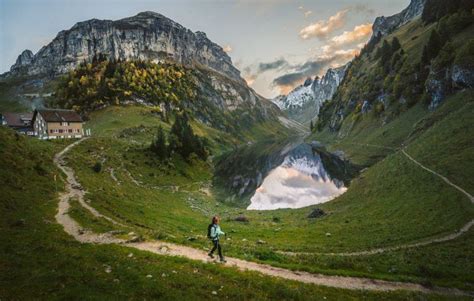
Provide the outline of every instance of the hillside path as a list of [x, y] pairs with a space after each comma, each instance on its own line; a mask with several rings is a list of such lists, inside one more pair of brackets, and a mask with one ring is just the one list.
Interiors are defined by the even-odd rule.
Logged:
[[[301, 252], [277, 251], [277, 253], [290, 256], [307, 255], [345, 256], [358, 256], [373, 255], [391, 251], [395, 251], [399, 250], [425, 246], [437, 243], [453, 240], [459, 237], [471, 229], [474, 225], [474, 219], [471, 219], [459, 229], [445, 236], [428, 238], [418, 242], [411, 243], [394, 246], [354, 252], [332, 252], [328, 253], [318, 252]], [[408, 154], [404, 148], [387, 147], [378, 145], [369, 144], [351, 143], [363, 146], [383, 148], [393, 150], [401, 150], [402, 154], [415, 164], [426, 171], [431, 173], [441, 179], [449, 185], [465, 195], [469, 199], [472, 204], [474, 204], [474, 196], [469, 193], [465, 190], [450, 181], [449, 179], [442, 175], [425, 166]]]
[[[67, 152], [87, 138], [83, 138], [69, 145], [54, 157], [54, 164], [63, 171], [66, 176], [66, 190], [60, 194], [56, 221], [63, 226], [65, 231], [81, 243], [110, 244], [118, 244], [132, 248], [157, 254], [171, 256], [179, 256], [194, 260], [212, 263], [216, 261], [210, 259], [205, 251], [181, 245], [159, 241], [131, 242], [116, 238], [107, 233], [99, 234], [83, 229], [68, 213], [70, 206], [69, 199], [77, 199], [82, 206], [91, 212], [94, 216], [104, 218], [117, 225], [123, 225], [109, 217], [104, 216], [85, 202], [84, 197], [85, 192], [76, 179], [73, 169], [67, 166], [63, 157]], [[258, 272], [262, 274], [310, 284], [346, 289], [359, 290], [388, 291], [403, 290], [427, 293], [433, 293], [446, 295], [473, 296], [473, 293], [453, 288], [433, 287], [427, 287], [414, 283], [377, 280], [368, 278], [333, 276], [289, 270], [268, 265], [227, 257], [227, 263], [223, 266], [236, 268], [243, 271], [249, 270]]]
[[[356, 256], [373, 255], [391, 251], [395, 251], [399, 250], [425, 246], [436, 243], [444, 242], [456, 239], [471, 229], [474, 225], [474, 219], [472, 219], [455, 232], [441, 237], [432, 237], [418, 242], [394, 246], [354, 252], [332, 252], [328, 253], [318, 252], [297, 252], [277, 251], [278, 253], [291, 256], [304, 255], [316, 255], [339, 256]], [[474, 196], [473, 196], [463, 189], [450, 181], [449, 179], [423, 165], [407, 153], [404, 148], [400, 151], [411, 161], [423, 169], [442, 179], [446, 183], [465, 195], [469, 198], [470, 202], [474, 204]], [[394, 150], [398, 150], [396, 148], [367, 144], [361, 144], [359, 145], [383, 148]]]

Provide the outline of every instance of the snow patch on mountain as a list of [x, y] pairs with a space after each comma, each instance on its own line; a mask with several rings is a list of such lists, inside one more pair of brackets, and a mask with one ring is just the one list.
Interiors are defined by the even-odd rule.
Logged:
[[280, 96], [273, 100], [282, 110], [287, 110], [291, 109], [295, 107], [301, 107], [305, 104], [309, 102], [314, 100], [314, 94], [311, 87], [312, 81], [310, 78], [310, 82], [308, 86], [303, 85], [299, 86], [292, 91], [286, 96]]
[[309, 77], [304, 84], [297, 87], [286, 96], [281, 95], [273, 99], [272, 101], [279, 106], [280, 109], [286, 112], [290, 118], [301, 123], [305, 123], [314, 118], [319, 114], [319, 110], [321, 106], [326, 100], [331, 99], [344, 77], [348, 66], [348, 64], [337, 68], [332, 68], [328, 69], [325, 75], [321, 78], [317, 77], [313, 80]]

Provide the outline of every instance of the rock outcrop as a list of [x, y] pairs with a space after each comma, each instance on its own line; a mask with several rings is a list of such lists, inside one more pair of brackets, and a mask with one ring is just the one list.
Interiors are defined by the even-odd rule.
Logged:
[[312, 89], [314, 93], [316, 102], [317, 100], [321, 104], [326, 100], [331, 99], [334, 94], [342, 81], [345, 75], [346, 71], [349, 65], [347, 64], [337, 68], [332, 68], [328, 69], [325, 75], [320, 79], [314, 81], [312, 85]]
[[30, 64], [34, 56], [31, 50], [24, 50], [18, 57], [14, 65], [12, 65], [10, 70], [13, 72], [18, 71], [27, 66]]
[[471, 66], [463, 66], [455, 64], [441, 69], [432, 68], [425, 84], [425, 89], [431, 100], [429, 107], [430, 111], [436, 109], [444, 100], [447, 96], [454, 93], [459, 90], [474, 88], [474, 68]]
[[383, 37], [396, 29], [407, 23], [416, 17], [421, 15], [425, 6], [426, 0], [411, 0], [409, 6], [399, 13], [388, 17], [382, 16], [375, 19], [372, 29], [373, 29], [372, 39], [380, 33]]
[[22, 71], [30, 75], [53, 75], [65, 73], [84, 61], [89, 62], [100, 56], [104, 56], [109, 59], [122, 60], [138, 59], [156, 61], [165, 61], [169, 60], [187, 65], [193, 65], [197, 64], [218, 72], [236, 81], [243, 82], [239, 70], [234, 67], [230, 58], [221, 47], [208, 39], [204, 32], [193, 32], [168, 18], [155, 12], [142, 12], [135, 16], [114, 21], [93, 19], [75, 24], [71, 29], [59, 32], [52, 42], [42, 48], [33, 57], [31, 51], [24, 51], [11, 70], [12, 75]]

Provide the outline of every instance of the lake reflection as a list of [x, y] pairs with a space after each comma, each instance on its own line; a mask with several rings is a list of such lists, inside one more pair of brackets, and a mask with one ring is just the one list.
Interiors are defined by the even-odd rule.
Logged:
[[306, 144], [302, 144], [289, 152], [281, 165], [273, 169], [265, 178], [262, 183], [257, 189], [251, 199], [251, 203], [247, 209], [254, 210], [270, 210], [282, 208], [299, 208], [326, 202], [345, 192], [346, 189], [341, 182], [330, 178], [325, 169], [318, 154], [313, 154], [310, 147]]

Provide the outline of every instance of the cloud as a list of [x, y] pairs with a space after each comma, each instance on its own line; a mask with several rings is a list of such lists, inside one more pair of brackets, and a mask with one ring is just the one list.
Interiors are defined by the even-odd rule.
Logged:
[[260, 63], [258, 66], [257, 71], [258, 73], [262, 73], [267, 71], [277, 69], [281, 69], [289, 66], [289, 64], [287, 60], [283, 58], [281, 58], [272, 62], [266, 63]]
[[309, 17], [312, 13], [312, 11], [310, 10], [306, 11], [304, 13], [305, 18]]
[[230, 45], [225, 45], [223, 48], [224, 52], [228, 53], [232, 52], [233, 49], [232, 48]]
[[332, 38], [331, 37], [330, 43], [334, 45], [335, 46], [341, 46], [351, 44], [369, 38], [372, 32], [372, 24], [368, 23], [366, 24], [356, 25], [352, 31], [345, 31], [341, 34]]
[[[372, 32], [372, 25], [368, 23], [355, 26], [352, 31], [345, 31], [341, 34], [330, 39], [325, 45], [320, 48], [322, 56], [331, 56], [337, 53], [341, 54], [341, 53], [354, 50], [358, 52], [362, 49], [365, 43], [369, 38]], [[346, 50], [342, 50], [346, 47], [355, 47], [354, 49]]]
[[345, 23], [348, 9], [337, 12], [327, 20], [321, 20], [311, 24], [307, 26], [300, 30], [299, 35], [302, 39], [319, 38], [319, 39], [327, 37], [330, 34], [334, 32], [334, 31], [343, 27]]
[[350, 7], [350, 10], [361, 13], [365, 13], [367, 15], [372, 16], [376, 14], [375, 10], [372, 8], [371, 8], [366, 4], [355, 4]]
[[244, 79], [246, 82], [248, 86], [250, 86], [254, 83], [257, 78], [257, 75], [255, 74], [247, 74], [249, 75], [244, 75]]
[[308, 77], [312, 77], [318, 75], [322, 75], [328, 68], [332, 68], [340, 66], [346, 63], [359, 53], [360, 49], [354, 48], [355, 49], [337, 50], [331, 53], [324, 53], [314, 59], [299, 65], [293, 66], [293, 72], [277, 77], [273, 81], [271, 85], [279, 89], [281, 94], [286, 94], [306, 80]]
[[279, 71], [286, 70], [291, 67], [288, 61], [284, 58], [280, 58], [273, 61], [268, 62], [264, 63], [255, 64], [247, 66], [242, 69], [242, 75], [245, 80], [249, 86], [253, 84], [258, 77], [263, 73], [269, 71]]
[[272, 85], [278, 88], [282, 94], [286, 94], [306, 79], [306, 78], [314, 76], [321, 73], [324, 70], [328, 68], [335, 58], [333, 57], [326, 57], [324, 58], [318, 58], [314, 60], [306, 62], [300, 65], [296, 66], [292, 72], [278, 77], [273, 80]]

